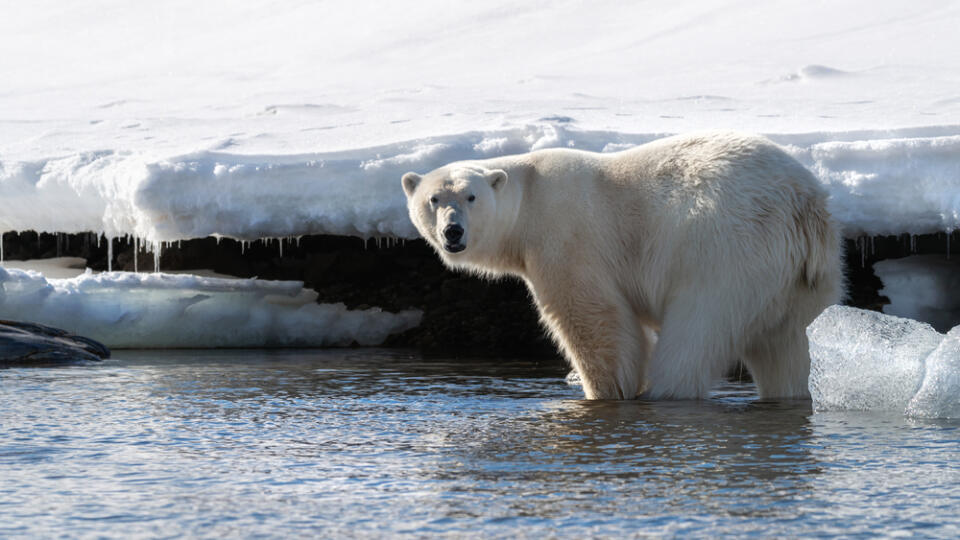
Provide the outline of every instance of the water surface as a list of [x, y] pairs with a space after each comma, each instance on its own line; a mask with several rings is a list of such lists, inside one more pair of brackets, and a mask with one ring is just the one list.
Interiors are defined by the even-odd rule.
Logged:
[[419, 536], [697, 536], [792, 536], [869, 535], [960, 536], [960, 422], [908, 420], [898, 415], [866, 413], [811, 414], [809, 402], [757, 402], [750, 384], [725, 384], [706, 402], [586, 402], [579, 388], [564, 384], [565, 367], [553, 361], [424, 359], [401, 351], [121, 351], [107, 363], [58, 368], [0, 369], [0, 537], [169, 537]]

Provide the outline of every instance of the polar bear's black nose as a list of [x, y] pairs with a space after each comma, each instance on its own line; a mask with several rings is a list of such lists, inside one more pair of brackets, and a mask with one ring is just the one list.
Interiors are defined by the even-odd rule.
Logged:
[[457, 224], [453, 224], [446, 226], [443, 232], [445, 238], [449, 243], [453, 244], [459, 242], [463, 235], [464, 231], [463, 227]]

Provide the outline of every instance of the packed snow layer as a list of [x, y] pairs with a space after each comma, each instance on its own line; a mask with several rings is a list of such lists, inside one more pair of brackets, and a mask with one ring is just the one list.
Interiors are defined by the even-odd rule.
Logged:
[[[454, 160], [477, 159], [558, 146], [610, 152], [623, 149], [655, 139], [661, 135], [584, 131], [551, 122], [515, 129], [434, 137], [351, 151], [289, 156], [246, 155], [206, 151], [152, 162], [144, 155], [121, 152], [93, 153], [31, 163], [0, 163], [0, 230], [35, 230], [59, 232], [103, 231], [109, 238], [131, 234], [152, 243], [219, 235], [246, 240], [312, 234], [330, 234], [375, 237], [415, 238], [417, 234], [408, 217], [399, 178], [409, 170], [424, 172]], [[874, 133], [848, 133], [845, 140], [819, 141], [825, 138], [841, 139], [841, 134], [772, 135], [816, 174], [830, 192], [830, 209], [849, 235], [909, 233], [918, 234], [960, 228], [960, 135], [859, 140]], [[57, 208], [53, 211], [38, 212], [37, 208]]]
[[375, 309], [349, 311], [341, 304], [316, 304], [316, 292], [303, 289], [301, 282], [210, 278], [190, 275], [146, 274], [119, 272], [95, 274], [88, 272], [73, 279], [47, 279], [38, 272], [0, 268], [0, 319], [25, 320], [57, 327], [98, 340], [112, 348], [307, 347], [347, 345], [355, 342], [361, 345], [378, 345], [390, 334], [406, 330], [419, 324], [421, 312], [412, 310], [394, 314]]
[[883, 307], [884, 312], [893, 315], [928, 322], [938, 331], [945, 332], [960, 324], [960, 258], [947, 259], [944, 255], [918, 255], [895, 259], [874, 262], [873, 269], [884, 285], [878, 292], [890, 299], [890, 304]]
[[956, 227], [960, 210], [958, 150], [960, 131], [960, 5], [949, 0], [879, 1], [858, 0], [824, 7], [797, 0], [758, 4], [727, 0], [681, 0], [625, 3], [613, 0], [518, 3], [500, 0], [452, 6], [439, 0], [392, 3], [345, 0], [317, 3], [235, 2], [168, 0], [144, 4], [111, 0], [85, 5], [42, 0], [21, 5], [0, 20], [0, 47], [13, 53], [0, 55], [0, 230], [100, 231], [114, 237], [131, 233], [152, 243], [219, 234], [243, 239], [323, 233], [410, 238], [416, 234], [406, 218], [398, 177], [407, 170], [425, 171], [453, 160], [489, 157], [558, 145], [611, 152], [667, 134], [706, 128], [731, 128], [768, 134], [813, 170], [832, 193], [831, 206], [850, 234], [921, 233]]
[[811, 366], [809, 384], [814, 410], [819, 411], [852, 410], [879, 410], [896, 411], [919, 417], [960, 417], [960, 327], [954, 328], [945, 337], [927, 324], [907, 319], [849, 307], [831, 306], [808, 327], [807, 334], [810, 342]]

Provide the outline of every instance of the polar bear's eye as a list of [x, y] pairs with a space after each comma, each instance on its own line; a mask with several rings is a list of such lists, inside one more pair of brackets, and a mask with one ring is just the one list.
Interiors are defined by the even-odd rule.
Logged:
[[475, 201], [476, 198], [475, 195], [470, 195], [467, 200], [469, 201], [467, 202], [471, 202]]
[[438, 203], [438, 198], [436, 197], [431, 197], [430, 200], [431, 203], [434, 204]]

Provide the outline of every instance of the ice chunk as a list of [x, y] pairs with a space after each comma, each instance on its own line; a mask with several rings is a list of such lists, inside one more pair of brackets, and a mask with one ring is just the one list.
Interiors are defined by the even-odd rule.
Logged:
[[191, 275], [143, 274], [120, 272], [94, 274], [89, 272], [72, 279], [47, 279], [38, 272], [0, 268], [0, 318], [25, 320], [63, 328], [75, 333], [88, 336], [114, 348], [185, 348], [291, 346], [309, 347], [352, 344], [378, 345], [390, 334], [406, 330], [419, 324], [421, 312], [414, 310], [391, 314], [377, 309], [349, 310], [342, 304], [316, 304], [316, 292], [303, 289], [301, 282], [211, 278]]
[[891, 303], [884, 307], [884, 313], [928, 322], [939, 331], [944, 332], [960, 323], [960, 258], [947, 259], [944, 255], [918, 255], [881, 261], [874, 264], [874, 270], [885, 286], [879, 292], [888, 297]]
[[926, 364], [926, 374], [919, 391], [909, 403], [906, 412], [909, 416], [936, 418], [960, 418], [960, 325], [949, 332], [934, 352], [927, 357]]
[[843, 306], [830, 306], [808, 327], [807, 334], [810, 342], [811, 368], [809, 384], [814, 410], [904, 410], [919, 389], [925, 373], [925, 360], [943, 340], [943, 336], [927, 324], [894, 316]]

